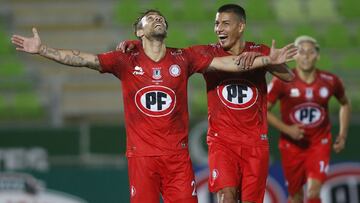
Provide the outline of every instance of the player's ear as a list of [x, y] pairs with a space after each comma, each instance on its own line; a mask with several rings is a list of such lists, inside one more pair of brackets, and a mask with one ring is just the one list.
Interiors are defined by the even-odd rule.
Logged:
[[136, 35], [138, 38], [142, 38], [144, 36], [144, 32], [143, 29], [139, 29], [136, 31]]
[[244, 22], [240, 22], [239, 25], [239, 32], [242, 33], [244, 32], [246, 25]]

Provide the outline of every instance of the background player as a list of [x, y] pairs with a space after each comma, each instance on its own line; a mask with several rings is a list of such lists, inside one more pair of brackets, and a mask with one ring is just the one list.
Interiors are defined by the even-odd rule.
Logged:
[[[329, 119], [328, 104], [331, 97], [334, 95], [340, 104], [340, 110], [339, 114], [340, 126], [339, 133], [333, 146], [334, 151], [337, 153], [344, 149], [347, 136], [350, 113], [350, 103], [341, 80], [333, 74], [320, 70], [316, 68], [316, 63], [319, 58], [319, 46], [317, 42], [314, 38], [307, 36], [300, 36], [295, 40], [295, 44], [298, 48], [298, 53], [295, 58], [296, 62], [296, 67], [293, 71], [295, 75], [295, 79], [290, 83], [284, 83], [275, 77], [269, 85], [268, 106], [268, 122], [281, 131], [281, 135], [279, 143], [279, 148], [281, 153], [282, 165], [288, 185], [289, 198], [289, 202], [296, 203], [303, 202], [303, 185], [307, 182], [307, 187], [306, 196], [309, 203], [320, 203], [320, 189], [328, 171], [331, 147], [331, 127]], [[270, 111], [277, 100], [280, 100], [281, 121]]]
[[[164, 17], [156, 10], [151, 10], [144, 13], [134, 24], [136, 36], [142, 39], [142, 48], [130, 53], [110, 52], [97, 55], [73, 50], [64, 50], [51, 48], [41, 43], [40, 37], [34, 27], [33, 31], [34, 37], [30, 38], [14, 35], [11, 40], [17, 46], [17, 50], [40, 55], [66, 65], [90, 68], [96, 70], [113, 74], [122, 81], [127, 137], [127, 152], [130, 184], [131, 202], [138, 202], [159, 203], [161, 193], [165, 202], [173, 202], [182, 203], [197, 202], [194, 176], [187, 146], [188, 138], [187, 79], [191, 74], [205, 70], [210, 71], [218, 69], [229, 71], [241, 71], [244, 66], [237, 65], [233, 56], [218, 58], [214, 58], [199, 52], [195, 52], [192, 48], [182, 49], [166, 48], [164, 42], [167, 32], [167, 23]], [[279, 51], [275, 57], [264, 57], [255, 61], [254, 65], [262, 66], [271, 63], [283, 63], [294, 55], [291, 45], [287, 48]]]

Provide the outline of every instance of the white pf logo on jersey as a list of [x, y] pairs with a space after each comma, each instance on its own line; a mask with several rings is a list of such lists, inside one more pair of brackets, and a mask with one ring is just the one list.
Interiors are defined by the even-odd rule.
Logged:
[[325, 113], [324, 109], [322, 107], [315, 103], [305, 103], [294, 107], [290, 116], [293, 122], [303, 124], [307, 127], [313, 127], [318, 125], [323, 121]]
[[237, 110], [240, 110], [249, 108], [253, 105], [254, 105], [257, 100], [258, 96], [258, 91], [256, 87], [250, 82], [246, 80], [229, 80], [222, 82], [217, 88], [217, 93], [219, 97], [223, 104], [229, 108]]
[[163, 86], [148, 86], [139, 90], [135, 95], [135, 102], [138, 109], [145, 114], [152, 117], [159, 117], [164, 116], [170, 114], [173, 110], [175, 106], [176, 102], [176, 96], [174, 92], [174, 91], [167, 87]]

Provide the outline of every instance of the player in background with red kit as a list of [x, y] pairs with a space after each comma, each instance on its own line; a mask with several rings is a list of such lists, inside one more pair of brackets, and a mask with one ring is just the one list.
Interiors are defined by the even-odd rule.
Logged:
[[[319, 52], [320, 48], [316, 40], [309, 36], [300, 36], [295, 40], [295, 44], [298, 48], [298, 53], [295, 58], [296, 66], [293, 70], [296, 78], [291, 82], [286, 84], [275, 77], [269, 85], [268, 104], [268, 122], [282, 132], [279, 143], [279, 147], [282, 165], [287, 184], [289, 195], [289, 202], [294, 203], [302, 203], [304, 199], [303, 185], [307, 183], [307, 189], [305, 195], [308, 203], [320, 203], [320, 192], [322, 184], [325, 179], [329, 166], [332, 139], [328, 108], [330, 98], [334, 95], [340, 105], [339, 118], [340, 126], [339, 133], [333, 145], [333, 149], [337, 153], [344, 149], [348, 131], [351, 107], [342, 82], [337, 76], [328, 72], [320, 70], [316, 68], [316, 63], [320, 56]], [[280, 103], [281, 120], [270, 111], [278, 99]]]
[[[141, 39], [142, 47], [129, 53], [124, 53], [117, 51], [100, 54], [93, 54], [72, 50], [55, 49], [42, 44], [37, 29], [33, 29], [34, 36], [29, 38], [13, 34], [12, 43], [17, 46], [17, 50], [39, 55], [69, 66], [86, 67], [104, 73], [111, 73], [121, 81], [123, 90], [126, 132], [127, 136], [127, 149], [128, 167], [130, 187], [130, 203], [160, 203], [160, 193], [165, 203], [193, 203], [197, 202], [196, 186], [191, 162], [188, 151], [188, 126], [187, 83], [188, 79], [193, 73], [198, 72], [221, 70], [233, 72], [244, 71], [251, 67], [246, 67], [233, 56], [217, 58], [198, 52], [191, 48], [181, 49], [166, 47], [164, 41], [166, 37], [168, 24], [164, 17], [157, 10], [148, 10], [134, 24], [136, 36]], [[266, 65], [286, 62], [288, 57], [292, 58], [295, 54], [292, 47], [288, 47], [274, 57], [260, 57], [254, 61], [253, 67], [260, 67]]]

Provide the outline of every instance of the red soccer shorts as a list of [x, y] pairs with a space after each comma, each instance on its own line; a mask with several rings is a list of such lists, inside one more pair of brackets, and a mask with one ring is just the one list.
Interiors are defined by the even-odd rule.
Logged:
[[191, 161], [188, 152], [180, 154], [161, 156], [137, 157], [128, 157], [128, 168], [130, 187], [130, 197], [131, 203], [160, 203], [160, 192], [165, 203], [197, 203], [196, 185]]
[[210, 172], [209, 177], [209, 190], [212, 192], [217, 192], [222, 189], [228, 187], [235, 187], [239, 189], [239, 193], [241, 201], [247, 201], [259, 203], [262, 203], [264, 197], [268, 172], [269, 160], [269, 147], [254, 147], [237, 145], [234, 149], [229, 146], [225, 146], [214, 142], [209, 142], [209, 168]]
[[313, 145], [306, 149], [302, 149], [292, 144], [282, 144], [280, 148], [282, 167], [283, 168], [286, 181], [287, 181], [289, 194], [292, 196], [294, 195], [302, 189], [308, 178], [316, 179], [322, 182], [326, 179], [326, 174], [328, 170], [330, 157], [331, 148], [330, 141], [330, 143]]

